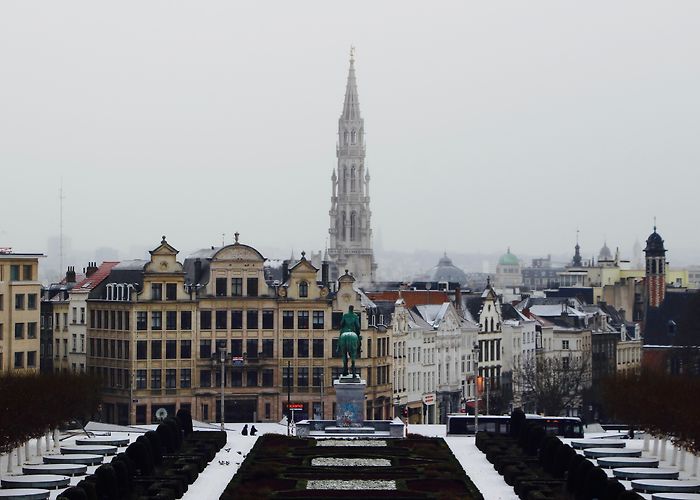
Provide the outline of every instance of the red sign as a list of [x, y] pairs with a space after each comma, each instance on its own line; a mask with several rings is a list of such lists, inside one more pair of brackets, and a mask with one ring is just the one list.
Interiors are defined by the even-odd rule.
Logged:
[[304, 404], [300, 403], [291, 403], [289, 404], [288, 405], [288, 409], [293, 410], [304, 410]]

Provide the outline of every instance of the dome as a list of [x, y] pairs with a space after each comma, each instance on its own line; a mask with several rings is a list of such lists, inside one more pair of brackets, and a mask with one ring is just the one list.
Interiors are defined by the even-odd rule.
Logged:
[[497, 265], [506, 266], [515, 266], [519, 265], [519, 261], [517, 257], [510, 252], [510, 248], [508, 248], [507, 253], [502, 255], [499, 260]]
[[610, 250], [607, 246], [607, 242], [606, 244], [605, 242], [599, 253], [598, 260], [612, 260], [613, 258], [612, 254]]
[[427, 273], [430, 280], [438, 282], [440, 281], [455, 282], [461, 285], [466, 284], [467, 280], [466, 274], [459, 268], [454, 265], [449, 257], [445, 253], [442, 258], [440, 258], [438, 265], [433, 268]]
[[646, 246], [644, 250], [647, 256], [657, 255], [661, 256], [665, 254], [666, 250], [664, 246], [664, 241], [660, 235], [656, 231], [656, 226], [653, 232], [646, 241]]

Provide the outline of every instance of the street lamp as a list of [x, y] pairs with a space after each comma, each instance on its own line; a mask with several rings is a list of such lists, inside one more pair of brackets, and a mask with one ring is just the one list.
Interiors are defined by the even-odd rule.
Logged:
[[480, 353], [480, 349], [478, 341], [473, 344], [474, 368], [474, 376], [475, 398], [475, 437], [478, 432], [478, 425], [479, 403], [479, 397], [478, 378], [479, 374], [478, 369], [478, 364]]
[[218, 349], [218, 359], [214, 355], [212, 358], [212, 364], [214, 367], [217, 362], [221, 365], [221, 380], [220, 389], [221, 387], [220, 404], [221, 430], [225, 432], [225, 428], [224, 424], [225, 422], [224, 399], [225, 395], [224, 391], [225, 383], [225, 365], [227, 361], [227, 351], [224, 349]]

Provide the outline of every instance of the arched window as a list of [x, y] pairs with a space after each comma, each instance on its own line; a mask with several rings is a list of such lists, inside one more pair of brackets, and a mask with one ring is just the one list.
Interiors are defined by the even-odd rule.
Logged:
[[351, 144], [355, 144], [356, 142], [356, 131], [353, 129], [351, 133]]
[[343, 144], [346, 145], [348, 144], [348, 131], [346, 130], [343, 135]]
[[491, 331], [495, 331], [494, 326], [494, 319], [492, 318], [489, 320], [491, 321], [490, 328], [491, 326]]
[[356, 225], [357, 221], [356, 213], [352, 211], [350, 218], [350, 240], [353, 241], [356, 239], [356, 235], [357, 229]]
[[355, 192], [356, 186], [356, 169], [354, 165], [351, 167], [351, 171], [350, 178], [351, 186], [350, 190], [351, 192]]
[[346, 227], [347, 226], [346, 213], [347, 212], [343, 211], [341, 216], [342, 216], [342, 239], [344, 242], [347, 238]]
[[304, 298], [309, 296], [308, 295], [308, 282], [302, 280], [299, 284], [299, 296]]
[[343, 192], [346, 193], [347, 193], [348, 189], [348, 175], [347, 166], [344, 166], [343, 169]]

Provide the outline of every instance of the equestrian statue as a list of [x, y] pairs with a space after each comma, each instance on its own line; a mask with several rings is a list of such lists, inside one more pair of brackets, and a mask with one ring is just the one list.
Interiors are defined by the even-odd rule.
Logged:
[[355, 364], [355, 359], [360, 356], [362, 338], [360, 332], [360, 323], [359, 318], [353, 311], [354, 307], [350, 305], [347, 312], [342, 317], [340, 325], [337, 352], [342, 356], [343, 364], [343, 375], [348, 376], [348, 356], [351, 360], [352, 379], [358, 378], [356, 373]]

